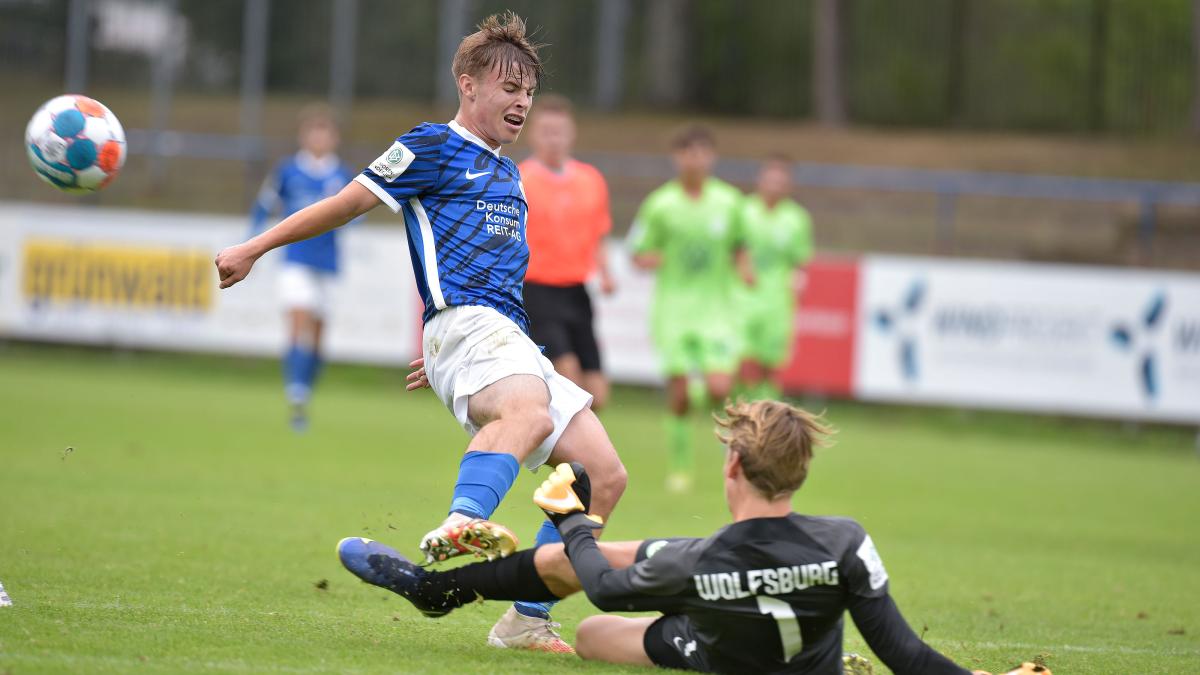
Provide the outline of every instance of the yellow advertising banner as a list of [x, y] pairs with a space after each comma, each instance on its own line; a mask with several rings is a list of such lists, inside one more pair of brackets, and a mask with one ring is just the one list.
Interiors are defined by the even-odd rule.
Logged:
[[26, 301], [34, 305], [57, 304], [77, 304], [154, 311], [205, 312], [212, 308], [215, 283], [211, 253], [205, 250], [77, 242], [57, 239], [32, 238], [25, 240], [23, 247], [22, 293]]

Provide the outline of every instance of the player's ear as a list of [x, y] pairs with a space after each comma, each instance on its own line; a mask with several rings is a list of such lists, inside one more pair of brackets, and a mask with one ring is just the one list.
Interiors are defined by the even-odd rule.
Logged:
[[457, 82], [461, 98], [468, 99], [472, 101], [476, 100], [475, 80], [469, 73], [463, 73], [458, 76]]
[[724, 467], [724, 474], [726, 478], [735, 479], [741, 474], [742, 470], [740, 458], [739, 454], [726, 446], [726, 457]]

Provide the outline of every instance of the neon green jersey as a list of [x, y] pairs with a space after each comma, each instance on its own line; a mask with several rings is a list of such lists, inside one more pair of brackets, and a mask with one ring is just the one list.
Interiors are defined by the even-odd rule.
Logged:
[[738, 189], [716, 178], [707, 178], [697, 199], [690, 197], [676, 179], [653, 191], [640, 206], [628, 243], [635, 254], [659, 253], [662, 263], [656, 271], [655, 312], [702, 320], [719, 317], [729, 309], [735, 278], [734, 254], [741, 241], [735, 223], [735, 212], [743, 197]]
[[811, 220], [807, 211], [795, 201], [785, 198], [769, 208], [757, 194], [744, 199], [737, 212], [735, 226], [753, 264], [756, 282], [753, 288], [744, 289], [746, 301], [784, 309], [793, 302], [793, 269], [804, 264], [812, 257], [813, 247]]

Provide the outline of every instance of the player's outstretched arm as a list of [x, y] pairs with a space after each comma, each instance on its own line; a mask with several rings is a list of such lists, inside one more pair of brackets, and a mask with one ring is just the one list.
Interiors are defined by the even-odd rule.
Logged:
[[855, 624], [874, 653], [897, 675], [970, 675], [971, 672], [957, 665], [925, 643], [912, 631], [889, 594], [876, 597], [864, 597], [852, 594], [849, 609]]
[[220, 288], [228, 288], [245, 278], [256, 261], [264, 254], [278, 247], [313, 237], [341, 226], [372, 209], [380, 203], [379, 199], [359, 183], [351, 182], [337, 194], [308, 206], [285, 219], [275, 226], [241, 244], [227, 248], [220, 252], [215, 260], [220, 279]]

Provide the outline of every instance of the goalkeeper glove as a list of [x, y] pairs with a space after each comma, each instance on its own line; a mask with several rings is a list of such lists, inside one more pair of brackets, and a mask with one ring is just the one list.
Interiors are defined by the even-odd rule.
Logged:
[[559, 464], [550, 475], [534, 493], [533, 501], [562, 533], [580, 526], [586, 526], [596, 530], [603, 526], [603, 519], [598, 516], [586, 514], [590, 507], [591, 493], [590, 480], [582, 464], [577, 462]]

